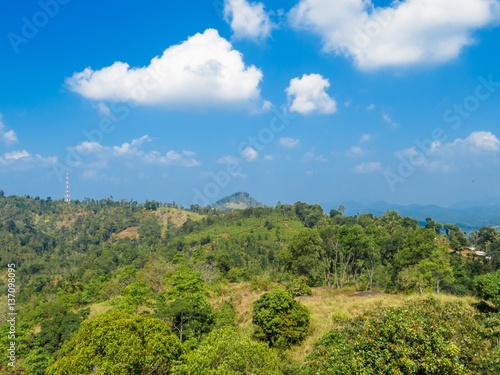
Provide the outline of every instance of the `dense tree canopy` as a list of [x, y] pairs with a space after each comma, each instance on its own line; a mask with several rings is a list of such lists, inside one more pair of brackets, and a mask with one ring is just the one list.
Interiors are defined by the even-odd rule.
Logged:
[[[137, 357], [145, 353], [128, 341], [128, 336], [119, 332], [137, 328], [130, 336], [149, 344], [156, 336], [161, 344], [150, 353], [166, 353], [167, 359], [194, 352], [204, 369], [213, 368], [201, 360], [201, 352], [214, 359], [225, 350], [235, 350], [234, 363], [248, 366], [237, 357], [245, 345], [249, 347], [240, 356], [260, 355], [273, 370], [273, 352], [301, 342], [308, 334], [309, 313], [292, 296], [314, 295], [322, 287], [334, 293], [338, 290], [427, 294], [434, 293], [476, 296], [486, 301], [478, 307], [483, 311], [471, 341], [484, 336], [491, 346], [500, 346], [498, 326], [500, 251], [500, 235], [496, 229], [484, 227], [472, 232], [465, 232], [454, 224], [437, 222], [431, 218], [422, 223], [393, 211], [377, 216], [370, 214], [344, 216], [344, 206], [325, 214], [320, 206], [301, 202], [225, 212], [209, 207], [192, 206], [188, 211], [174, 203], [122, 201], [108, 199], [65, 202], [58, 200], [0, 195], [0, 258], [3, 265], [15, 263], [16, 306], [18, 310], [16, 338], [17, 370], [37, 375], [49, 368], [52, 373], [63, 373], [65, 366], [78, 372], [89, 364], [101, 370], [109, 367], [129, 374], [145, 364]], [[238, 307], [246, 297], [238, 294], [239, 285], [249, 286], [253, 293], [264, 293], [254, 306], [255, 310], [242, 317]], [[115, 367], [118, 357], [97, 355], [95, 364], [88, 359], [91, 353], [101, 353], [114, 345], [120, 347], [119, 354], [130, 358], [129, 367]], [[243, 323], [249, 333], [253, 319], [256, 327], [255, 338], [265, 341], [257, 344], [239, 331]], [[5, 299], [11, 278], [5, 267], [0, 276], [0, 286]], [[172, 363], [150, 358], [159, 371], [172, 370]], [[1, 336], [0, 350], [6, 352], [10, 340]], [[0, 328], [7, 333], [9, 323], [0, 318]], [[97, 345], [93, 331], [102, 335], [102, 347]], [[0, 371], [8, 371], [5, 357], [0, 363]], [[214, 344], [213, 353], [204, 342]], [[264, 350], [266, 343], [272, 347], [271, 352]], [[345, 341], [348, 332], [340, 331]], [[369, 314], [359, 319], [373, 319]], [[210, 334], [216, 328], [225, 330]], [[248, 371], [261, 371], [250, 366]]]

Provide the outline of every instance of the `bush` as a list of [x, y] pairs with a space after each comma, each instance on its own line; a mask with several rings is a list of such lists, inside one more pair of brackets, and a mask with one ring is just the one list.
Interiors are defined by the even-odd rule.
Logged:
[[286, 284], [286, 288], [287, 290], [293, 297], [298, 296], [312, 295], [312, 290], [310, 286], [308, 284], [308, 278], [304, 276], [300, 276], [296, 278], [292, 277], [291, 281]]
[[431, 299], [415, 302], [409, 306], [372, 310], [359, 317], [346, 320], [340, 323], [340, 327], [327, 334], [316, 343], [313, 352], [307, 359], [310, 372], [318, 375], [329, 374], [476, 374], [498, 374], [500, 369], [500, 359], [488, 342], [481, 316], [470, 307], [460, 303], [444, 303]]
[[182, 364], [176, 367], [174, 373], [180, 375], [222, 375], [243, 374], [266, 375], [280, 375], [279, 367], [277, 358], [269, 347], [262, 343], [253, 342], [250, 338], [246, 337], [234, 327], [226, 327], [214, 331], [210, 333], [197, 349], [188, 353], [181, 358]]
[[266, 342], [271, 346], [284, 349], [303, 340], [307, 336], [309, 327], [310, 319], [309, 312], [306, 307], [299, 302], [294, 300], [292, 296], [284, 289], [279, 287], [263, 295], [254, 303], [253, 314], [253, 322], [257, 327], [255, 331], [255, 337]]
[[129, 318], [124, 313], [112, 312], [83, 322], [75, 336], [63, 346], [55, 363], [47, 369], [46, 374], [50, 375], [83, 374], [119, 374], [128, 375], [143, 374], [146, 369], [148, 373], [163, 374], [170, 374], [173, 362], [179, 358], [183, 351], [180, 341], [172, 332], [166, 323], [158, 319], [139, 316]]

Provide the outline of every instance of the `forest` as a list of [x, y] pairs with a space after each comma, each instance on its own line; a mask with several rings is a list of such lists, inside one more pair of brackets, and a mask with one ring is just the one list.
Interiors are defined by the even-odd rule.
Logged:
[[121, 374], [312, 374], [500, 374], [500, 232], [488, 226], [469, 233], [450, 223], [438, 223], [428, 216], [423, 223], [390, 210], [378, 217], [371, 214], [345, 215], [342, 205], [326, 214], [321, 206], [302, 202], [224, 211], [215, 208], [149, 201], [141, 203], [110, 198], [66, 201], [25, 196], [6, 196], [0, 189], [0, 288], [1, 292], [0, 345], [3, 354], [0, 363], [1, 374]]

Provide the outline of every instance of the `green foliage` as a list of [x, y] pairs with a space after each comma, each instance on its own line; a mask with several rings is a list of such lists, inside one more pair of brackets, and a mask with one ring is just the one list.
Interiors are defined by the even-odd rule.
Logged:
[[295, 275], [308, 277], [307, 278], [312, 285], [320, 285], [323, 277], [322, 264], [320, 261], [322, 251], [323, 253], [322, 241], [317, 230], [313, 229], [305, 229], [300, 232], [290, 241], [288, 249], [281, 254], [281, 258], [285, 266], [286, 270]]
[[176, 367], [174, 373], [180, 375], [224, 375], [243, 374], [266, 375], [280, 375], [278, 359], [272, 351], [266, 344], [255, 342], [245, 336], [235, 328], [228, 327], [213, 331], [205, 338], [197, 349], [186, 354], [181, 358], [182, 364]]
[[316, 343], [313, 353], [308, 358], [308, 366], [311, 372], [318, 375], [327, 374], [466, 374], [474, 373], [496, 374], [500, 368], [500, 359], [489, 347], [485, 338], [480, 316], [469, 307], [456, 303], [444, 303], [431, 299], [403, 307], [373, 310], [359, 317], [345, 320], [338, 328], [330, 332]]
[[236, 318], [236, 312], [233, 305], [230, 301], [226, 300], [219, 309], [215, 312], [215, 327], [218, 328], [225, 327], [229, 326], [234, 327], [236, 326], [235, 322]]
[[42, 321], [40, 333], [36, 337], [37, 343], [46, 353], [53, 354], [58, 350], [59, 350], [64, 342], [70, 339], [77, 330], [80, 325], [82, 318], [76, 314], [71, 313], [67, 313], [63, 315], [58, 315], [51, 319]]
[[487, 274], [479, 276], [474, 279], [474, 286], [480, 297], [484, 299], [493, 303], [500, 312], [500, 269], [495, 273]]
[[201, 340], [204, 335], [211, 331], [215, 322], [215, 314], [213, 308], [204, 296], [197, 294], [191, 296], [179, 297], [166, 303], [158, 309], [158, 316], [167, 320], [174, 331], [182, 342], [190, 339]]
[[285, 289], [278, 287], [263, 295], [254, 303], [253, 310], [253, 317], [252, 321], [256, 326], [255, 333], [255, 337], [266, 342], [271, 346], [281, 348], [285, 348], [298, 343], [304, 339], [308, 333], [310, 318], [308, 309], [293, 298]]
[[61, 350], [55, 363], [47, 369], [46, 375], [100, 374], [126, 374], [170, 374], [173, 363], [179, 358], [183, 351], [179, 340], [165, 323], [158, 319], [139, 316], [129, 317], [121, 313], [116, 312], [109, 314], [105, 314], [83, 322], [77, 333]]
[[206, 286], [199, 272], [181, 265], [177, 270], [167, 277], [169, 286], [167, 292], [163, 294], [157, 309], [157, 316], [167, 320], [173, 330], [182, 342], [192, 339], [197, 341], [201, 340], [204, 335], [211, 331], [215, 322], [215, 312], [206, 297]]
[[286, 284], [286, 289], [290, 294], [293, 297], [299, 296], [312, 295], [312, 290], [310, 286], [308, 285], [308, 281], [307, 277], [303, 276], [295, 277], [292, 276], [291, 280]]

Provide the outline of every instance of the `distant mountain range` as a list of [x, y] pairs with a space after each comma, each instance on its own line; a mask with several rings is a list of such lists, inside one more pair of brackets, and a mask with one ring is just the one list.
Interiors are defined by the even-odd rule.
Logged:
[[246, 192], [238, 192], [228, 196], [224, 197], [210, 206], [219, 209], [222, 211], [228, 211], [238, 209], [243, 209], [251, 207], [260, 207], [264, 205], [253, 198]]
[[[426, 218], [431, 217], [434, 221], [444, 224], [454, 224], [466, 231], [471, 231], [476, 230], [484, 226], [500, 228], [500, 199], [496, 198], [486, 198], [475, 201], [463, 202], [455, 204], [449, 207], [443, 207], [436, 205], [404, 205], [392, 204], [381, 201], [370, 203], [363, 203], [352, 201], [348, 201], [335, 204], [332, 203], [320, 204], [327, 213], [333, 208], [337, 209], [340, 204], [344, 205], [345, 209], [344, 214], [348, 216], [365, 213], [371, 213], [377, 216], [381, 216], [388, 211], [395, 210], [402, 216], [409, 216], [424, 224]], [[250, 207], [260, 207], [265, 206], [245, 192], [238, 192], [219, 200], [210, 206], [224, 211], [228, 211], [238, 209], [244, 209]]]
[[[456, 225], [465, 230], [469, 231], [476, 230], [484, 226], [495, 227], [500, 227], [500, 199], [485, 199], [472, 202], [464, 202], [453, 205], [449, 207], [442, 207], [435, 205], [404, 205], [390, 204], [382, 201], [366, 204], [350, 201], [341, 203], [345, 206], [345, 215], [355, 215], [359, 213], [371, 213], [377, 216], [383, 215], [386, 211], [395, 210], [402, 216], [408, 216], [425, 223], [426, 218], [430, 217], [435, 221], [444, 224], [448, 223]], [[322, 206], [328, 213], [331, 208], [337, 208], [339, 205], [326, 204]]]

